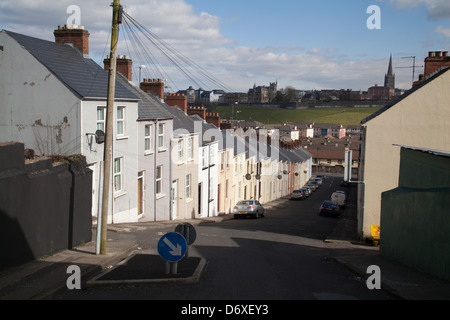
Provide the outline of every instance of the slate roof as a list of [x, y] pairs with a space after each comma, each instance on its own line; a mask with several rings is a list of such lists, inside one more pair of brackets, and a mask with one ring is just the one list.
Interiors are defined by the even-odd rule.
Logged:
[[150, 94], [143, 91], [141, 89], [130, 83], [126, 77], [119, 73], [117, 73], [117, 80], [135, 94], [140, 99], [138, 103], [138, 121], [153, 120], [157, 119], [162, 120], [173, 119], [173, 115], [168, 111], [164, 103], [157, 97], [151, 93]]
[[[58, 44], [54, 42], [39, 39], [8, 31], [2, 30], [14, 39], [26, 50], [31, 54], [75, 94], [81, 98], [94, 98], [107, 99], [108, 84], [108, 72], [99, 66], [96, 62], [89, 58], [85, 58], [81, 52], [73, 46], [66, 44]], [[135, 94], [116, 80], [115, 99], [137, 100], [139, 99]]]

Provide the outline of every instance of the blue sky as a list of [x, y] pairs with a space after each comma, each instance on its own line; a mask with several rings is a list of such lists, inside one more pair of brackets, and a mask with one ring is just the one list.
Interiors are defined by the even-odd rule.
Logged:
[[[373, 58], [385, 58], [391, 52], [406, 52], [410, 54], [421, 54], [426, 51], [426, 42], [434, 43], [445, 42], [442, 36], [431, 32], [436, 28], [443, 25], [450, 28], [449, 20], [432, 20], [427, 17], [427, 10], [425, 5], [413, 6], [399, 8], [389, 2], [381, 2], [374, 0], [331, 0], [306, 1], [292, 0], [282, 0], [277, 2], [256, 0], [247, 0], [243, 1], [233, 0], [222, 1], [218, 0], [187, 0], [198, 12], [205, 11], [221, 18], [220, 30], [226, 37], [236, 41], [236, 45], [247, 46], [271, 46], [282, 47], [296, 46], [309, 50], [313, 48], [335, 48], [342, 54], [347, 54], [353, 56], [369, 56]], [[366, 20], [371, 16], [365, 12], [372, 3], [378, 5], [381, 10], [381, 30], [369, 30], [366, 26]]]
[[[376, 83], [382, 85], [388, 65], [389, 55], [393, 55], [398, 87], [408, 89], [411, 85], [412, 70], [399, 68], [413, 64], [406, 56], [417, 56], [417, 65], [422, 65], [428, 51], [450, 50], [450, 0], [282, 0], [276, 1], [258, 0], [121, 0], [128, 13], [155, 33], [237, 91], [246, 92], [253, 84], [266, 85], [278, 79], [279, 87], [293, 86], [298, 89], [322, 89], [326, 88], [364, 90]], [[69, 5], [78, 5], [81, 9], [81, 22], [91, 34], [91, 57], [101, 65], [106, 48], [111, 20], [110, 0], [93, 1], [87, 0], [62, 0], [50, 3], [43, 0], [0, 0], [0, 28], [14, 31], [53, 41], [53, 30], [59, 25], [65, 24], [69, 15], [65, 12]], [[381, 8], [381, 30], [369, 30], [365, 24], [370, 15], [366, 11], [371, 4]], [[167, 67], [167, 77], [175, 81], [174, 88], [184, 89], [193, 84], [174, 72], [173, 68]], [[138, 60], [126, 39], [122, 39], [119, 53], [131, 55], [136, 65], [149, 63]], [[155, 77], [148, 67], [144, 77]], [[418, 69], [416, 75], [423, 71]]]

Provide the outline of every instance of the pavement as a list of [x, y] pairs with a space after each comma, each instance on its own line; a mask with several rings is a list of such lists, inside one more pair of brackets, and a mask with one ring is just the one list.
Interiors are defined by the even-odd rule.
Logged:
[[[80, 268], [82, 287], [96, 286], [104, 284], [109, 285], [116, 283], [122, 284], [126, 283], [147, 285], [152, 283], [185, 284], [201, 281], [201, 274], [205, 262], [204, 258], [192, 257], [181, 261], [178, 266], [177, 276], [165, 274], [164, 262], [157, 256], [155, 251], [146, 252], [138, 247], [136, 243], [124, 241], [112, 241], [107, 243], [107, 255], [95, 255], [95, 242], [91, 242], [72, 250], [66, 250], [48, 257], [43, 258], [0, 272], [0, 300], [51, 300], [67, 289], [67, 282], [72, 273], [68, 271], [68, 267], [74, 265]], [[433, 277], [410, 268], [381, 255], [378, 247], [358, 242], [356, 238], [356, 221], [350, 204], [337, 226], [325, 241], [325, 247], [328, 248], [332, 259], [346, 267], [355, 273], [355, 277], [364, 281], [371, 275], [367, 271], [368, 267], [374, 265], [379, 267], [381, 271], [381, 288], [397, 299], [414, 300], [450, 300], [450, 282]], [[135, 229], [149, 228], [157, 230], [174, 227], [181, 222], [188, 222], [194, 225], [209, 223], [220, 223], [225, 220], [233, 218], [231, 216], [221, 216], [212, 218], [183, 221], [176, 221], [141, 224], [111, 225], [108, 230], [114, 232], [131, 232]], [[121, 268], [135, 268], [132, 273], [136, 275], [133, 279], [129, 279], [123, 275], [131, 272], [121, 273]], [[139, 266], [145, 260], [145, 273]], [[149, 271], [148, 265], [158, 266]], [[286, 199], [279, 199], [278, 203]]]

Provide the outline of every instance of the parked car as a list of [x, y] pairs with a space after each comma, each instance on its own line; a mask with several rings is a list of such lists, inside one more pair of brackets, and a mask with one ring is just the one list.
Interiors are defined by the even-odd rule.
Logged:
[[310, 183], [306, 186], [310, 188], [312, 192], [316, 191], [317, 187], [317, 184], [314, 184]]
[[304, 194], [305, 194], [305, 198], [308, 198], [310, 196], [311, 192], [307, 187], [304, 187], [299, 190], [303, 190]]
[[252, 216], [256, 218], [263, 217], [265, 212], [264, 207], [258, 202], [260, 201], [252, 200], [242, 200], [244, 201], [239, 201], [234, 208], [233, 212], [235, 218], [238, 218], [242, 216]]
[[323, 202], [319, 210], [319, 215], [322, 216], [322, 215], [338, 217], [340, 216], [339, 207], [338, 203], [334, 201], [327, 200]]
[[291, 200], [307, 199], [306, 198], [305, 190], [304, 189], [300, 189], [298, 190], [294, 190], [291, 195]]
[[323, 182], [321, 178], [317, 178], [317, 176], [313, 182], [317, 182], [318, 185], [321, 186]]
[[326, 175], [316, 175], [316, 178], [321, 178], [322, 180], [323, 181], [324, 181], [326, 177], [324, 176]]
[[317, 181], [312, 181], [308, 184], [313, 185], [317, 186], [316, 187], [316, 189], [318, 189], [320, 185], [319, 184]]
[[330, 200], [338, 203], [339, 206], [343, 208], [346, 206], [346, 195], [344, 191], [336, 191], [331, 195], [331, 199]]
[[306, 185], [307, 186], [302, 187], [306, 190], [306, 194], [308, 198], [312, 193], [313, 191], [311, 189], [311, 187], [310, 187]]

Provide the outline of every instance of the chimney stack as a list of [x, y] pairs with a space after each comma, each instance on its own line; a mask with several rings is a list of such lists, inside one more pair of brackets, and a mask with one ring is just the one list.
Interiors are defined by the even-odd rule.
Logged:
[[175, 107], [176, 106], [178, 107], [186, 113], [187, 113], [187, 97], [183, 94], [168, 94], [166, 97], [166, 101], [165, 101], [167, 105]]
[[84, 29], [84, 26], [77, 26], [66, 25], [62, 26], [58, 26], [58, 30], [54, 30], [55, 42], [62, 44], [72, 44], [81, 52], [85, 55], [89, 55], [89, 37], [90, 35], [88, 31]]
[[426, 77], [433, 73], [442, 69], [443, 68], [450, 67], [450, 58], [448, 55], [448, 51], [437, 51], [433, 52], [429, 52], [428, 56], [425, 60], [425, 64], [424, 77]]
[[144, 79], [140, 84], [140, 89], [148, 93], [148, 92], [152, 92], [158, 96], [161, 100], [164, 100], [164, 81], [163, 83], [161, 79]]
[[[117, 72], [119, 72], [124, 76], [130, 81], [132, 81], [132, 66], [133, 64], [131, 59], [126, 55], [119, 55], [117, 58], [117, 64], [116, 69], [117, 67]], [[109, 70], [110, 64], [110, 58], [108, 55], [107, 57], [104, 61], [104, 68], [105, 70]]]

